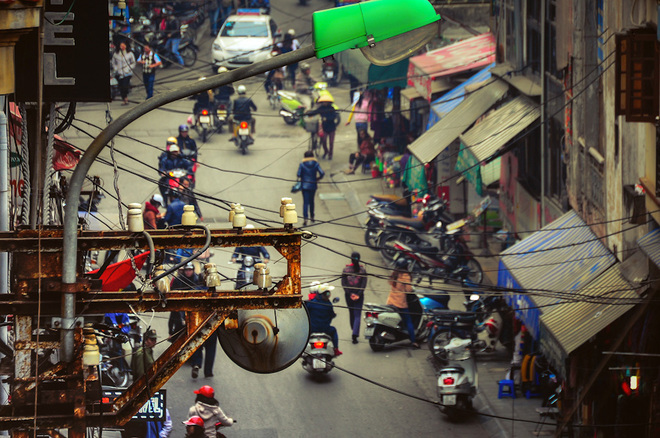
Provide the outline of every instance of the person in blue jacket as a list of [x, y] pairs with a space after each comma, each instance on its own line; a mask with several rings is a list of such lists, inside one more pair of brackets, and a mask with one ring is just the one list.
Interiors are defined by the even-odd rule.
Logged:
[[330, 300], [331, 292], [335, 287], [324, 283], [319, 286], [318, 292], [312, 300], [304, 302], [308, 312], [310, 321], [310, 330], [312, 333], [317, 332], [325, 333], [331, 336], [334, 346], [335, 357], [343, 354], [338, 347], [338, 334], [336, 328], [331, 325], [331, 320], [337, 316], [333, 309], [333, 305]]
[[304, 158], [300, 164], [297, 173], [297, 178], [302, 182], [302, 186], [301, 190], [303, 195], [303, 215], [304, 219], [303, 226], [307, 226], [308, 217], [313, 223], [315, 220], [315, 215], [314, 200], [317, 187], [317, 181], [323, 178], [325, 174], [319, 163], [314, 157], [313, 151], [306, 151], [304, 154]]

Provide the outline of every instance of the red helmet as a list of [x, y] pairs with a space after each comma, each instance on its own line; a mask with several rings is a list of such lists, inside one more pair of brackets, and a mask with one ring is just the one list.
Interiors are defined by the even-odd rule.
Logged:
[[186, 421], [181, 422], [186, 426], [190, 425], [194, 426], [198, 426], [204, 428], [204, 421], [201, 417], [197, 416], [192, 416]]
[[213, 398], [214, 396], [214, 390], [211, 386], [205, 385], [198, 390], [195, 390], [194, 393], [196, 394], [200, 394], [208, 398]]

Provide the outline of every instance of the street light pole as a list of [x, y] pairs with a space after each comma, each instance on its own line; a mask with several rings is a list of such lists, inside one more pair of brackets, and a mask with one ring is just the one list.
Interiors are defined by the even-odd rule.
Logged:
[[118, 133], [131, 123], [152, 110], [171, 102], [263, 73], [311, 58], [315, 56], [315, 50], [313, 44], [288, 53], [276, 56], [268, 60], [210, 77], [153, 97], [127, 111], [107, 126], [92, 142], [79, 161], [71, 178], [66, 199], [63, 233], [62, 304], [61, 337], [61, 345], [62, 359], [66, 362], [73, 361], [74, 341], [75, 307], [77, 251], [77, 234], [79, 198], [85, 178], [92, 164], [103, 149]]

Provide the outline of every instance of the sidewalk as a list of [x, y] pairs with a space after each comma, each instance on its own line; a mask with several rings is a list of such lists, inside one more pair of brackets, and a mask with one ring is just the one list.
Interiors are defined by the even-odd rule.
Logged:
[[[534, 410], [541, 406], [542, 399], [538, 398], [527, 399], [518, 389], [516, 393], [517, 398], [498, 398], [498, 381], [504, 379], [510, 364], [502, 347], [492, 353], [483, 353], [478, 355], [479, 383], [479, 391], [474, 404], [476, 411], [495, 417], [480, 416], [479, 420], [489, 436], [494, 438], [544, 436], [552, 436], [553, 426], [545, 425], [539, 435], [534, 433], [541, 416]], [[400, 189], [384, 189], [380, 178], [367, 181], [368, 176], [357, 172], [353, 175], [347, 175], [341, 171], [347, 166], [345, 162], [332, 162], [332, 169], [328, 169], [329, 176], [342, 191], [349, 206], [360, 225], [364, 226], [366, 216], [365, 205], [372, 193], [401, 193]], [[491, 251], [497, 253], [499, 249], [499, 242], [489, 241], [489, 248], [479, 248], [482, 239], [472, 238], [469, 245], [481, 264], [484, 272], [484, 284], [491, 285], [496, 284], [499, 258], [492, 256]], [[425, 345], [419, 350], [415, 351], [415, 355], [428, 364], [429, 370], [425, 374], [435, 374], [435, 362]], [[461, 299], [457, 297], [451, 300], [450, 307], [460, 309]], [[335, 153], [336, 158], [344, 155]], [[323, 162], [328, 167], [329, 162]], [[545, 422], [551, 423], [552, 419]]]

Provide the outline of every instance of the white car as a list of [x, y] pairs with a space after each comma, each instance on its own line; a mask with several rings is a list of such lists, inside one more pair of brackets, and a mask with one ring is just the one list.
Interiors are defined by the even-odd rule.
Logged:
[[212, 57], [215, 70], [222, 66], [229, 68], [237, 68], [271, 58], [271, 53], [281, 36], [281, 32], [272, 18], [268, 15], [261, 14], [259, 9], [238, 9], [236, 15], [229, 16], [222, 27], [212, 46]]

